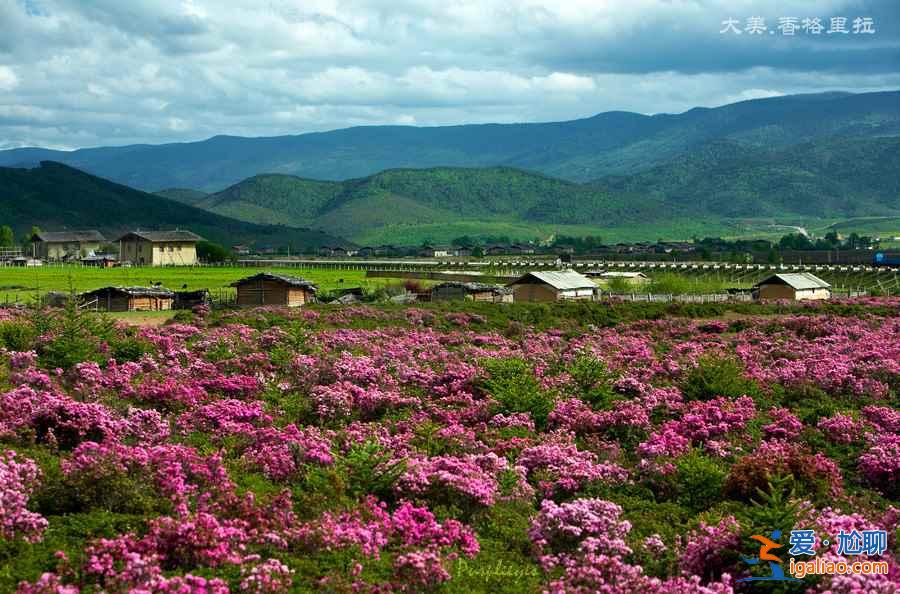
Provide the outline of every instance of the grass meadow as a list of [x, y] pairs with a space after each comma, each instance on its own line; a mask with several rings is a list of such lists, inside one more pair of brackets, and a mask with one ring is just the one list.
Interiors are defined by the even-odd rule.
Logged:
[[49, 291], [84, 291], [112, 285], [125, 286], [146, 286], [158, 282], [172, 290], [194, 290], [206, 288], [213, 292], [231, 290], [228, 286], [231, 282], [262, 271], [277, 272], [303, 277], [316, 283], [324, 291], [345, 287], [361, 286], [373, 289], [396, 280], [390, 279], [366, 278], [364, 270], [344, 270], [322, 269], [228, 267], [116, 268], [105, 269], [75, 266], [55, 266], [28, 268], [0, 267], [0, 303], [13, 301], [26, 302]]

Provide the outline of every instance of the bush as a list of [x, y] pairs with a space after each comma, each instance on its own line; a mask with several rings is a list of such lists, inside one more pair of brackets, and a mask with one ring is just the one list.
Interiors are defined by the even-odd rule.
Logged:
[[681, 387], [685, 400], [709, 400], [719, 396], [734, 398], [743, 395], [755, 395], [759, 393], [757, 384], [743, 376], [743, 367], [735, 358], [721, 357], [707, 355], [700, 358], [697, 365], [688, 374]]
[[580, 390], [580, 395], [582, 399], [596, 407], [605, 408], [613, 397], [612, 382], [614, 378], [603, 361], [593, 356], [585, 354], [580, 354], [572, 361], [567, 370]]
[[404, 460], [397, 461], [376, 442], [355, 443], [346, 454], [339, 457], [336, 463], [337, 468], [343, 473], [348, 487], [348, 493], [358, 498], [370, 493], [382, 500], [387, 500], [393, 497], [392, 489], [395, 483], [406, 470], [406, 464]]
[[101, 363], [105, 361], [108, 356], [102, 352], [102, 343], [114, 341], [115, 337], [115, 323], [106, 316], [80, 310], [72, 298], [60, 313], [48, 316], [42, 313], [33, 316], [33, 325], [40, 335], [48, 335], [53, 337], [39, 349], [39, 358], [42, 365], [49, 369], [57, 368], [68, 369], [81, 362], [90, 361]]
[[0, 323], [0, 345], [10, 350], [19, 351], [28, 351], [33, 349], [36, 333], [32, 326], [24, 322], [16, 321], [5, 321]]
[[147, 353], [151, 352], [151, 346], [148, 342], [132, 336], [128, 336], [115, 341], [111, 345], [111, 356], [119, 363], [139, 360]]
[[503, 413], [529, 412], [537, 427], [543, 427], [554, 405], [554, 396], [543, 390], [538, 382], [530, 365], [522, 359], [484, 359], [481, 365], [488, 375], [481, 385], [499, 404]]
[[676, 473], [672, 476], [674, 499], [681, 505], [695, 511], [701, 511], [707, 509], [714, 503], [722, 499], [723, 486], [727, 476], [727, 472], [722, 463], [694, 449], [689, 453], [675, 460]]

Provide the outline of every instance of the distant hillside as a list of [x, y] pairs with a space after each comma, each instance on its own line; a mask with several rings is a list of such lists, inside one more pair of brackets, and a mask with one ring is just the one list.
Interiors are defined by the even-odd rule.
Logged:
[[323, 182], [282, 175], [262, 175], [251, 178], [197, 202], [197, 206], [224, 215], [262, 223], [282, 222], [293, 225], [309, 225], [343, 236], [358, 235], [379, 227], [395, 225], [422, 225], [465, 221], [506, 222], [512, 221], [566, 224], [605, 224], [634, 223], [652, 217], [659, 206], [656, 200], [632, 200], [613, 195], [601, 189], [510, 168], [432, 168], [423, 170], [389, 170], [369, 177], [341, 182]]
[[666, 229], [696, 223], [714, 227], [729, 224], [736, 219], [769, 218], [784, 220], [814, 220], [900, 214], [900, 137], [863, 139], [826, 139], [779, 149], [752, 148], [731, 139], [709, 142], [670, 162], [630, 176], [609, 176], [585, 185], [511, 168], [444, 168], [388, 170], [372, 176], [341, 182], [318, 181], [283, 175], [258, 175], [197, 201], [195, 205], [219, 214], [254, 222], [310, 226], [350, 238], [384, 237], [387, 229], [399, 229], [402, 236], [419, 238], [414, 229], [453, 225], [489, 234], [503, 223], [545, 230], [547, 225], [583, 225], [597, 231], [642, 227], [652, 236], [652, 229]]
[[205, 199], [208, 195], [207, 193], [198, 190], [179, 188], [169, 188], [167, 189], [158, 191], [153, 193], [156, 195], [189, 205], [193, 205]]
[[0, 168], [0, 223], [11, 225], [18, 235], [26, 234], [33, 224], [47, 230], [96, 228], [112, 236], [129, 229], [166, 229], [177, 228], [188, 229], [210, 240], [229, 245], [240, 242], [254, 242], [269, 245], [291, 245], [295, 248], [345, 242], [323, 232], [278, 225], [259, 225], [226, 217], [108, 181], [58, 163], [43, 162], [40, 167], [32, 169]]
[[669, 209], [689, 208], [710, 217], [852, 217], [900, 213], [900, 137], [868, 139], [828, 139], [785, 148], [769, 149], [748, 147], [732, 140], [712, 142], [668, 163], [631, 176], [605, 178], [592, 185], [613, 194], [626, 193], [664, 201]]
[[649, 116], [625, 112], [606, 112], [589, 118], [565, 122], [522, 124], [493, 124], [431, 127], [387, 126], [358, 127], [319, 133], [261, 138], [218, 136], [200, 142], [83, 149], [71, 152], [31, 149], [0, 150], [0, 167], [52, 159], [130, 186], [151, 191], [174, 187], [216, 191], [261, 173], [279, 173], [324, 180], [342, 180], [365, 177], [390, 168], [467, 167], [505, 166], [535, 171], [573, 181], [587, 181], [610, 175], [634, 174], [669, 161], [713, 140], [731, 140], [748, 147], [769, 148], [785, 147], [828, 137], [865, 138], [900, 135], [900, 91], [862, 94], [831, 93], [751, 100], [715, 108], [696, 108], [681, 114]]

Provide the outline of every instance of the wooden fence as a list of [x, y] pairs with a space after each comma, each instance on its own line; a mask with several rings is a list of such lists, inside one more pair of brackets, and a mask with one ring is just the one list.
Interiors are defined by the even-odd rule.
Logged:
[[728, 293], [704, 294], [669, 294], [635, 293], [615, 294], [604, 292], [600, 295], [599, 300], [603, 301], [612, 300], [619, 300], [633, 302], [643, 302], [666, 303], [674, 302], [687, 303], [701, 303], [742, 302], [749, 302], [753, 300], [751, 294], [747, 293], [727, 294]]

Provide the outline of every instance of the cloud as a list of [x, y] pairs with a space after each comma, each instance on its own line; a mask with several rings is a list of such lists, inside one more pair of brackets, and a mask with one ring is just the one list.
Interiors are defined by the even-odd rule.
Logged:
[[[892, 0], [798, 0], [791, 2], [735, 0], [571, 0], [564, 2], [545, 0], [397, 0], [389, 3], [373, 0], [0, 0], [0, 148], [29, 145], [68, 147], [193, 140], [218, 134], [277, 135], [369, 124], [435, 125], [474, 122], [548, 121], [586, 117], [607, 109], [658, 113], [797, 92], [900, 89], [900, 5]], [[829, 18], [836, 15], [873, 17], [876, 35], [729, 35], [719, 33], [724, 19], [762, 16], [773, 30], [781, 16]]]
[[9, 91], [15, 88], [19, 82], [18, 78], [13, 70], [7, 66], [0, 66], [0, 90]]

